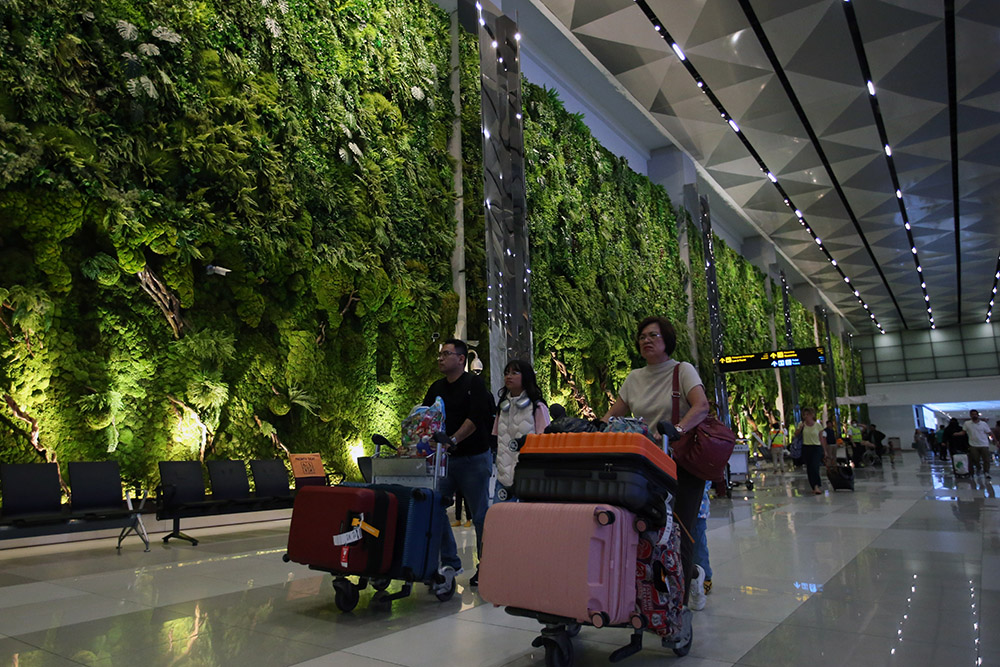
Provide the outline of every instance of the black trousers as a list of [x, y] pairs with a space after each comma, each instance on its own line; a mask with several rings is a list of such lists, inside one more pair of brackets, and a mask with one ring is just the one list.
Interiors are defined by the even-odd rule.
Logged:
[[705, 487], [705, 481], [695, 476], [678, 464], [678, 489], [675, 500], [675, 512], [683, 527], [681, 533], [681, 560], [684, 576], [685, 585], [684, 604], [688, 604], [690, 584], [694, 574], [694, 543], [692, 538]]
[[820, 474], [820, 469], [823, 459], [823, 450], [822, 446], [816, 445], [804, 445], [802, 450], [807, 470], [807, 475], [811, 490], [818, 486], [822, 486], [822, 482]]

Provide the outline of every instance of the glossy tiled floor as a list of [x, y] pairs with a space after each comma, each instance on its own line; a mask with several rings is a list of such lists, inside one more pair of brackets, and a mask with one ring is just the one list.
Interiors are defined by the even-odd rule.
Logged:
[[[705, 610], [695, 614], [695, 642], [689, 657], [679, 659], [650, 640], [649, 647], [623, 664], [691, 666], [772, 665], [1000, 665], [1000, 507], [996, 488], [980, 480], [955, 480], [942, 465], [919, 464], [911, 452], [893, 468], [858, 471], [857, 491], [807, 495], [804, 474], [758, 474], [753, 493], [737, 492], [732, 500], [714, 501], [708, 530], [715, 585]], [[201, 545], [155, 543], [150, 554], [133, 541], [118, 556], [111, 540], [0, 551], [0, 665], [215, 665], [406, 666], [541, 665], [544, 656], [530, 645], [540, 626], [484, 604], [462, 575], [457, 597], [441, 604], [421, 587], [389, 612], [369, 609], [366, 593], [354, 614], [342, 614], [334, 607], [330, 577], [282, 561], [288, 522], [277, 522], [197, 532]], [[584, 628], [575, 644], [578, 665], [605, 665], [609, 651], [627, 642], [628, 631]], [[457, 531], [464, 561], [471, 564], [473, 534], [464, 528]]]

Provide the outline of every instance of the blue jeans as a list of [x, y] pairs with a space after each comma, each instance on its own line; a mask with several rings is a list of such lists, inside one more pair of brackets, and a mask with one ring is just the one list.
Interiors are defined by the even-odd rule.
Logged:
[[[446, 497], [453, 496], [456, 490], [464, 496], [471, 514], [477, 537], [477, 555], [481, 556], [483, 523], [488, 506], [489, 484], [492, 468], [492, 455], [489, 450], [480, 454], [464, 457], [453, 457], [448, 460], [448, 474], [439, 482], [439, 491]], [[457, 545], [450, 525], [446, 525], [442, 535], [441, 552], [441, 563], [459, 569], [462, 564], [457, 552]]]
[[694, 538], [694, 562], [702, 567], [706, 575], [706, 580], [712, 580], [712, 570], [710, 564], [706, 533], [707, 525], [707, 518], [698, 518], [695, 523], [692, 537]]

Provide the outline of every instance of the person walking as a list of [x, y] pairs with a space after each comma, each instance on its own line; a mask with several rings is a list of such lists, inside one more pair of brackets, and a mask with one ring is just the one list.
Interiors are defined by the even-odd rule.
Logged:
[[[680, 436], [700, 424], [709, 414], [709, 405], [702, 381], [693, 365], [670, 358], [676, 347], [676, 331], [669, 321], [661, 317], [647, 317], [639, 323], [636, 340], [640, 354], [646, 362], [645, 366], [631, 371], [623, 383], [614, 403], [602, 420], [630, 415], [643, 418], [651, 427], [663, 420], [672, 423]], [[682, 526], [689, 530], [694, 527], [704, 490], [705, 481], [697, 477], [682, 466], [677, 465], [678, 487], [675, 499], [675, 512]], [[688, 606], [694, 567], [694, 545], [690, 539], [681, 539], [681, 559], [685, 583], [684, 605]], [[679, 414], [673, 414], [674, 390], [679, 394]]]
[[826, 439], [822, 428], [815, 418], [815, 411], [811, 408], [803, 408], [802, 413], [803, 421], [798, 425], [796, 432], [802, 434], [802, 455], [805, 462], [809, 484], [814, 494], [818, 495], [822, 494], [821, 480], [819, 470], [823, 460], [829, 458]]
[[515, 499], [513, 494], [514, 474], [518, 457], [517, 440], [530, 433], [542, 433], [550, 421], [549, 411], [537, 383], [535, 371], [529, 362], [522, 360], [511, 360], [504, 369], [504, 385], [499, 391], [499, 407], [492, 432], [497, 438], [498, 445], [496, 457], [497, 482], [504, 490], [504, 494], [496, 494], [509, 501]]
[[987, 423], [981, 419], [977, 410], [973, 409], [970, 413], [970, 419], [963, 424], [963, 431], [968, 435], [969, 451], [969, 471], [975, 474], [978, 467], [986, 480], [991, 479], [990, 472], [990, 463], [991, 455], [989, 447], [992, 436], [992, 432]]
[[785, 469], [786, 435], [783, 426], [780, 422], [776, 422], [772, 425], [771, 432], [771, 439], [770, 450], [772, 461], [773, 469], [775, 473], [783, 473]]
[[[450, 497], [460, 490], [471, 511], [477, 539], [477, 555], [481, 556], [483, 523], [488, 505], [488, 490], [492, 467], [490, 424], [493, 420], [493, 400], [481, 377], [465, 371], [468, 352], [468, 345], [460, 339], [448, 339], [442, 346], [438, 355], [438, 368], [444, 377], [434, 382], [428, 390], [423, 402], [427, 406], [432, 405], [437, 397], [441, 397], [445, 406], [445, 430], [451, 439], [447, 472], [438, 485], [442, 496]], [[442, 590], [449, 590], [455, 575], [462, 572], [462, 564], [457, 552], [457, 547], [451, 527], [447, 526], [442, 535], [441, 555], [443, 582], [438, 586]], [[477, 584], [478, 570], [469, 583], [473, 586]]]

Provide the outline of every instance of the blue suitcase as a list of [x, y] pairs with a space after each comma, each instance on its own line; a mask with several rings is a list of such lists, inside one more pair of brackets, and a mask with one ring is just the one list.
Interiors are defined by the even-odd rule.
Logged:
[[389, 492], [397, 496], [399, 511], [397, 541], [389, 574], [389, 578], [410, 581], [428, 581], [438, 573], [440, 547], [443, 530], [448, 523], [445, 499], [437, 492], [430, 489], [388, 484], [374, 484], [371, 488]]
[[[390, 484], [344, 483], [340, 486], [359, 487], [385, 491], [397, 497], [397, 512], [396, 531], [391, 564], [386, 573], [375, 576], [362, 576], [356, 584], [344, 577], [336, 577], [333, 582], [337, 607], [343, 611], [350, 611], [357, 605], [361, 591], [371, 584], [377, 591], [370, 601], [375, 605], [389, 604], [410, 594], [414, 582], [437, 584], [444, 580], [438, 572], [441, 541], [444, 529], [451, 529], [446, 511], [449, 501], [435, 490]], [[456, 585], [454, 579], [448, 591], [435, 593], [439, 600], [446, 601], [454, 595]], [[405, 583], [399, 592], [390, 594], [387, 590], [392, 580], [401, 580]]]

